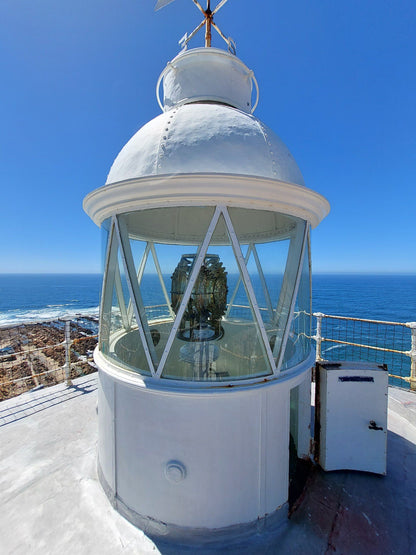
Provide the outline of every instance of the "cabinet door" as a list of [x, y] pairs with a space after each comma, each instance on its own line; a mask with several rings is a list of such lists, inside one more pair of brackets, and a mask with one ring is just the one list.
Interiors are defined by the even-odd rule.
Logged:
[[385, 474], [386, 470], [387, 408], [387, 371], [376, 366], [369, 369], [369, 365], [361, 365], [351, 364], [347, 367], [345, 363], [338, 369], [329, 369], [321, 368], [321, 407], [320, 462], [324, 470], [350, 469]]

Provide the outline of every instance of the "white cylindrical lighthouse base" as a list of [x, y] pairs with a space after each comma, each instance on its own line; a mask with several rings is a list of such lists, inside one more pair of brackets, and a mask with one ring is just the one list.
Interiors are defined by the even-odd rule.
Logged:
[[[309, 360], [292, 377], [255, 384], [213, 388], [191, 388], [187, 385], [171, 387], [129, 372], [122, 371], [96, 351], [96, 361], [99, 367], [99, 474], [103, 486], [116, 509], [148, 534], [179, 538], [229, 530], [234, 531], [255, 526], [262, 519], [276, 520], [271, 516], [288, 501], [290, 417], [290, 391], [296, 386], [310, 383]], [[296, 426], [298, 436], [307, 435], [308, 422], [299, 410]]]

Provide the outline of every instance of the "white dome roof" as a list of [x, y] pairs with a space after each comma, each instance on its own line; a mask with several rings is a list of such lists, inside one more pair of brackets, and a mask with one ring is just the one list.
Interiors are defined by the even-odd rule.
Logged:
[[201, 102], [178, 106], [153, 119], [138, 131], [125, 146], [115, 160], [107, 178], [107, 184], [148, 176], [176, 174], [211, 173], [222, 173], [270, 178], [304, 186], [303, 177], [291, 153], [274, 132], [253, 116], [238, 109], [221, 104]]
[[212, 206], [221, 205], [278, 212], [308, 220], [314, 228], [329, 211], [328, 202], [320, 195], [305, 187], [302, 175], [293, 157], [282, 141], [266, 126], [251, 114], [257, 103], [257, 99], [252, 106], [253, 82], [258, 94], [258, 88], [253, 73], [236, 57], [216, 49], [206, 48], [183, 52], [168, 63], [159, 80], [158, 87], [163, 80], [163, 113], [142, 127], [126, 144], [113, 163], [105, 185], [89, 194], [84, 201], [84, 209], [98, 225], [112, 215], [168, 206], [172, 212], [179, 213], [188, 206]]

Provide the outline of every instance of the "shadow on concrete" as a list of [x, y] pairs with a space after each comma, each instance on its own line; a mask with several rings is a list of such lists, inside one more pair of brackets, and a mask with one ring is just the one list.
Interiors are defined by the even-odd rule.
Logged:
[[414, 479], [416, 471], [416, 445], [389, 430], [388, 434], [387, 475], [383, 476], [364, 472], [346, 471], [323, 472], [319, 467], [313, 474], [304, 493], [304, 498], [291, 520], [306, 541], [301, 547], [307, 547], [310, 538], [308, 553], [344, 553], [362, 555], [404, 553], [412, 553], [416, 544], [416, 529], [414, 525], [416, 510], [414, 501], [416, 494], [416, 483]]
[[3, 402], [0, 406], [0, 427], [23, 419], [31, 415], [42, 411], [54, 406], [71, 400], [82, 395], [87, 395], [97, 390], [97, 379], [95, 375], [90, 378], [82, 381], [82, 383], [74, 383], [69, 387], [62, 383], [59, 389], [55, 386], [52, 388], [47, 388], [40, 390], [29, 392], [19, 397]]

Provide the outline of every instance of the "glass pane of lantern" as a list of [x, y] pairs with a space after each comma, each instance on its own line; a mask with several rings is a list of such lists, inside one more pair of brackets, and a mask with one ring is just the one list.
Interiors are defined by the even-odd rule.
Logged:
[[289, 244], [289, 239], [285, 237], [280, 240], [270, 242], [251, 245], [250, 254], [247, 264], [247, 268], [251, 278], [263, 320], [266, 326], [272, 325], [275, 321], [277, 304], [282, 285], [284, 271], [287, 259]]
[[274, 212], [250, 210], [238, 208], [231, 208], [229, 212], [240, 243], [248, 242], [247, 267], [252, 281], [260, 311], [274, 356], [275, 361], [277, 362], [294, 289], [302, 243], [304, 226], [304, 222], [298, 218]]
[[[157, 362], [161, 359], [175, 319], [175, 313], [172, 309], [172, 278], [177, 260], [181, 258], [183, 250], [188, 253], [196, 253], [197, 247], [193, 245], [154, 245], [149, 243], [148, 252], [143, 252], [145, 262], [140, 273], [140, 260], [134, 261], [138, 270], [137, 275], [147, 318], [150, 330], [156, 350]], [[138, 243], [134, 239], [130, 243]]]
[[132, 327], [129, 329], [121, 328], [114, 331], [110, 345], [110, 350], [108, 354], [121, 366], [129, 370], [150, 375], [150, 371], [145, 353], [134, 314], [133, 317]]
[[128, 306], [129, 308], [130, 296], [126, 276], [124, 267], [119, 249], [118, 256], [118, 269], [116, 269], [115, 280], [115, 287], [117, 295], [120, 312], [120, 315], [123, 321], [123, 326], [126, 328], [130, 326], [130, 322], [127, 314]]
[[[226, 312], [231, 288], [235, 289], [240, 279], [240, 272], [222, 214], [216, 227], [193, 289], [178, 331], [169, 354], [162, 374], [164, 378], [194, 380], [233, 380], [271, 374], [272, 373], [251, 304], [242, 280], [234, 301], [241, 306], [242, 314], [231, 316]], [[185, 256], [179, 260], [172, 278], [172, 288], [177, 294], [177, 301], [172, 304], [177, 312], [193, 267], [195, 256]]]
[[107, 234], [108, 236], [107, 243], [110, 242], [109, 247], [107, 244], [106, 257], [106, 269], [104, 275], [104, 287], [102, 293], [100, 312], [99, 348], [104, 354], [108, 354], [109, 348], [112, 311], [115, 289], [115, 276], [117, 264], [118, 249], [118, 245], [114, 230], [111, 229]]
[[[131, 213], [125, 216], [129, 234], [130, 243], [136, 271], [135, 278], [139, 284], [145, 311], [156, 353], [156, 363], [160, 362], [175, 319], [175, 312], [172, 308], [174, 292], [172, 288], [172, 276], [179, 261], [184, 254], [195, 255], [200, 241], [204, 238], [215, 210], [215, 207], [174, 207], [170, 209], [163, 208]], [[170, 243], [160, 243], [162, 239]]]
[[153, 243], [130, 239], [130, 243], [136, 270], [136, 278], [139, 284], [146, 314], [148, 321], [172, 319], [172, 312], [170, 308], [170, 301], [166, 287], [168, 276], [162, 274], [160, 263], [158, 264], [159, 257], [157, 253], [158, 245], [154, 245]]
[[309, 356], [311, 348], [311, 309], [310, 286], [310, 274], [309, 251], [307, 247], [305, 251], [295, 309], [284, 357], [283, 361], [282, 370], [299, 363], [304, 360]]
[[125, 329], [122, 318], [122, 309], [121, 309], [115, 283], [114, 282], [113, 289], [111, 306], [110, 329], [110, 343], [112, 336], [120, 330]]
[[124, 270], [116, 237], [114, 233], [107, 273], [102, 307], [103, 315], [102, 321], [108, 324], [101, 328], [102, 339], [101, 346], [103, 353], [115, 360], [119, 365], [128, 369], [150, 374], [149, 368], [141, 340], [135, 315], [133, 310], [130, 318], [127, 317], [129, 304], [131, 306], [126, 276]]
[[[111, 223], [111, 218], [107, 218], [101, 225], [101, 256], [102, 264], [104, 265], [106, 261], [106, 257], [107, 253], [109, 237], [110, 237]], [[103, 276], [105, 268], [103, 266], [102, 270]]]
[[287, 347], [287, 352], [286, 356], [292, 358], [290, 353], [291, 349], [291, 341], [287, 341], [284, 347], [283, 341], [288, 323], [292, 321], [292, 310], [294, 310], [293, 303], [298, 272], [301, 272], [302, 268], [299, 268], [302, 254], [306, 222], [301, 220], [297, 220], [296, 226], [292, 232], [290, 242], [287, 262], [284, 275], [276, 313], [276, 338], [273, 353], [277, 362], [282, 359], [282, 354], [284, 357], [286, 353], [282, 353], [282, 349]]
[[250, 210], [238, 208], [230, 208], [229, 213], [240, 243], [247, 245], [248, 257], [247, 266], [263, 319], [266, 324], [270, 324], [276, 320], [276, 310], [281, 289], [289, 250], [290, 237], [296, 227], [297, 219], [286, 215], [268, 211]]

